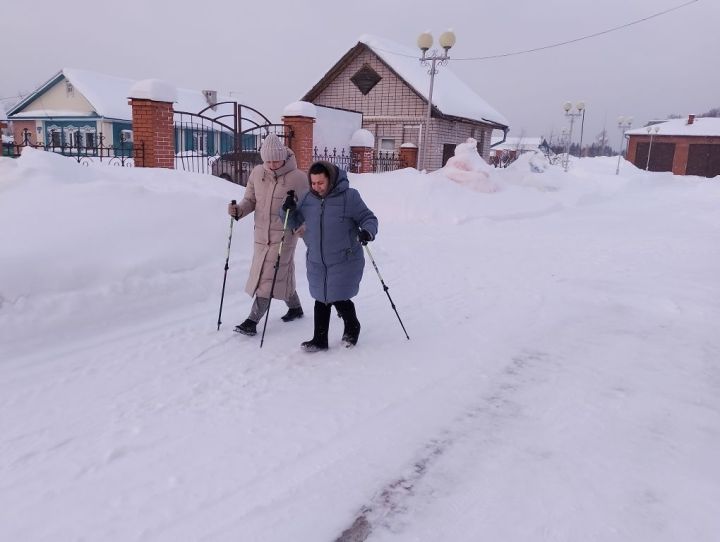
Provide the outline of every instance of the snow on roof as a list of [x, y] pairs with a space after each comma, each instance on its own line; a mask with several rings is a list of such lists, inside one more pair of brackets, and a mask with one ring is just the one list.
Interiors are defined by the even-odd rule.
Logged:
[[153, 101], [173, 103], [177, 101], [177, 89], [171, 84], [159, 79], [145, 79], [134, 84], [130, 89], [129, 97], [139, 99], [153, 100]]
[[[443, 114], [481, 121], [487, 121], [508, 126], [506, 118], [493, 108], [473, 90], [453, 73], [446, 65], [437, 74], [434, 81], [433, 97], [432, 102]], [[419, 59], [419, 50], [410, 48], [379, 37], [363, 34], [358, 41], [365, 44], [422, 96], [426, 98], [428, 93], [429, 79], [427, 67], [422, 65]]]
[[[99, 116], [114, 119], [131, 120], [132, 114], [128, 99], [131, 93], [131, 89], [138, 81], [132, 79], [113, 76], [91, 71], [71, 68], [65, 68], [45, 84], [42, 88], [53, 82], [62, 74], [88, 101]], [[174, 105], [174, 110], [196, 113], [209, 106], [202, 91], [189, 89], [177, 88], [177, 99]], [[13, 116], [37, 116], [37, 112], [30, 114], [17, 113]], [[232, 101], [226, 97], [218, 96], [217, 102]], [[25, 103], [29, 103], [34, 97], [35, 92], [25, 99]], [[76, 112], [71, 115], [77, 116]], [[55, 112], [50, 112], [57, 116]]]
[[538, 148], [542, 141], [542, 138], [538, 137], [525, 137], [519, 136], [507, 137], [505, 141], [501, 144], [495, 145], [502, 140], [502, 136], [495, 136], [491, 138], [492, 148], [498, 150], [534, 150]]
[[[88, 115], [81, 114], [76, 110], [47, 109], [45, 107], [42, 111], [42, 115], [48, 117], [52, 117], [56, 119], [63, 118], [72, 118], [85, 117]], [[19, 113], [13, 114], [13, 118], [38, 118], [39, 113], [36, 109], [31, 111], [23, 111]]]
[[[666, 135], [673, 136], [716, 136], [720, 137], [720, 118], [708, 117], [695, 117], [693, 124], [688, 124], [688, 118], [673, 119], [651, 125], [655, 127], [656, 125], [659, 129], [657, 133], [658, 136]], [[630, 135], [648, 135], [647, 126], [626, 131], [625, 134]]]

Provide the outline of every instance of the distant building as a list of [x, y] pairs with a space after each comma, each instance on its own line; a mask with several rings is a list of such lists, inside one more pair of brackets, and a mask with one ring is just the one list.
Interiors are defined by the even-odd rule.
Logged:
[[[720, 175], [720, 118], [703, 117], [697, 118], [690, 114], [687, 118], [653, 122], [651, 126], [629, 130], [624, 133], [629, 137], [627, 159], [638, 168], [654, 171], [671, 171], [677, 175], [695, 175], [709, 177]], [[657, 128], [657, 133], [653, 132]]]
[[540, 151], [540, 146], [542, 142], [542, 137], [526, 137], [522, 136], [518, 137], [506, 137], [503, 142], [502, 136], [494, 136], [491, 141], [491, 148], [488, 163], [499, 166], [513, 162], [519, 155], [529, 152]]
[[427, 162], [429, 169], [439, 169], [452, 156], [456, 145], [471, 136], [478, 141], [478, 151], [485, 159], [489, 159], [491, 134], [494, 129], [507, 130], [508, 121], [454, 74], [448, 66], [439, 67], [435, 78], [430, 126], [427, 133], [423, 133], [427, 109], [427, 96], [430, 80], [427, 67], [418, 60], [420, 52], [380, 38], [364, 35], [315, 85], [302, 99], [319, 105], [357, 111], [363, 114], [362, 126], [375, 136], [376, 151], [399, 151], [402, 144], [423, 145], [423, 138], [429, 140]]
[[[107, 75], [85, 70], [64, 68], [8, 111], [8, 118], [12, 121], [15, 141], [21, 144], [27, 134], [30, 142], [56, 146], [68, 145], [86, 147], [93, 147], [99, 144], [99, 135], [102, 134], [104, 146], [118, 145], [121, 140], [132, 145], [132, 111], [127, 99], [136, 80]], [[226, 101], [211, 91], [177, 89], [178, 102], [174, 104], [175, 110], [197, 112], [207, 107], [210, 101]], [[192, 149], [203, 144], [211, 155], [220, 134], [204, 133], [202, 142], [176, 130], [176, 152]]]
[[0, 104], [0, 134], [4, 137], [7, 135], [6, 132], [8, 128], [8, 120], [7, 115], [4, 108], [2, 104]]

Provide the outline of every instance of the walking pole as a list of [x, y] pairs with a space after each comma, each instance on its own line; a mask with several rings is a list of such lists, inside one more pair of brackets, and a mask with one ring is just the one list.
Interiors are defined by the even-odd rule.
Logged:
[[[274, 272], [268, 304], [260, 345], [260, 348], [262, 348], [270, 310], [270, 305], [273, 297], [274, 289], [276, 282], [279, 268], [282, 249], [287, 228], [289, 213], [289, 209], [286, 209], [283, 227], [283, 232], [279, 246], [278, 253], [274, 269]], [[288, 191], [288, 195], [294, 195], [294, 190]]]
[[[233, 226], [235, 219], [231, 215], [230, 222], [229, 235], [228, 242], [227, 253], [224, 270], [224, 275], [222, 289], [220, 306], [217, 324], [217, 330], [219, 330], [221, 325], [221, 319], [224, 297], [226, 282], [227, 272], [229, 268], [229, 260], [231, 244], [232, 238]], [[236, 205], [236, 200], [232, 200], [231, 203], [232, 205]]]
[[390, 302], [392, 309], [394, 310], [402, 328], [408, 340], [410, 339], [405, 328], [403, 323], [400, 317], [396, 307], [389, 293], [389, 287], [385, 284], [373, 257], [367, 244], [365, 244], [364, 247], [366, 251], [379, 278], [385, 292]]

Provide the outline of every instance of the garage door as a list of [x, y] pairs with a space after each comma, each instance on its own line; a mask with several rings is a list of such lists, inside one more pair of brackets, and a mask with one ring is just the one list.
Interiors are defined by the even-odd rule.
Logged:
[[686, 172], [687, 175], [695, 175], [707, 177], [712, 177], [720, 175], [720, 144], [690, 144], [689, 149], [688, 160]]

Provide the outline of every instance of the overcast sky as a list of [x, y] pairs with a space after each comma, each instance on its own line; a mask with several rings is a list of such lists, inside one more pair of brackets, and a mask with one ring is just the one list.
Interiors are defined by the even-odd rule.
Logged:
[[3, 46], [0, 97], [6, 107], [13, 103], [12, 96], [31, 91], [64, 67], [82, 68], [135, 79], [160, 78], [182, 87], [220, 90], [278, 120], [285, 105], [302, 97], [365, 32], [414, 47], [418, 33], [429, 29], [436, 37], [448, 27], [456, 31], [457, 43], [451, 51], [451, 68], [510, 121], [512, 135], [556, 135], [567, 125], [561, 104], [584, 99], [587, 105], [584, 139], [585, 144], [606, 125], [613, 145], [618, 141], [617, 116], [634, 115], [634, 126], [672, 114], [702, 113], [720, 105], [720, 72], [717, 68], [720, 49], [720, 0], [700, 0], [674, 12], [608, 34], [548, 50], [489, 60], [454, 60], [463, 58], [493, 55], [540, 47], [608, 29], [685, 3], [690, 0], [531, 0], [499, 1], [441, 0], [289, 1], [242, 1], [128, 0], [118, 3], [89, 0], [34, 0], [30, 3], [4, 2], [0, 11], [0, 30]]

